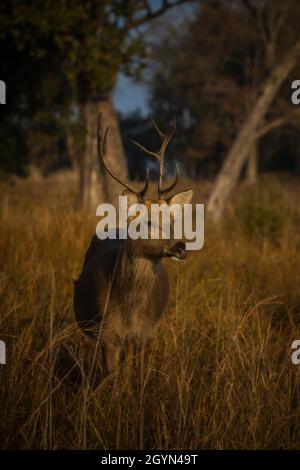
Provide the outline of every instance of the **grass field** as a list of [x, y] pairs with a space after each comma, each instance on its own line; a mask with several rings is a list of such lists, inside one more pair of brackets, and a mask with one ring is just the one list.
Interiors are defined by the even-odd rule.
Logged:
[[[7, 344], [7, 365], [0, 365], [0, 448], [11, 449], [116, 449], [207, 449], [300, 448], [300, 367], [291, 363], [291, 342], [300, 338], [300, 193], [299, 180], [263, 176], [256, 188], [239, 188], [223, 222], [218, 228], [206, 221], [205, 248], [182, 264], [167, 261], [171, 282], [169, 308], [158, 329], [148, 360], [131, 370], [126, 369], [113, 385], [106, 380], [99, 382], [94, 379], [99, 368], [97, 350], [83, 336], [74, 323], [72, 307], [73, 286], [72, 279], [78, 277], [86, 247], [95, 230], [97, 220], [73, 209], [74, 189], [71, 177], [62, 175], [56, 178], [1, 183], [0, 219], [1, 223], [0, 252], [0, 338]], [[195, 184], [198, 202], [202, 202], [201, 183]]]

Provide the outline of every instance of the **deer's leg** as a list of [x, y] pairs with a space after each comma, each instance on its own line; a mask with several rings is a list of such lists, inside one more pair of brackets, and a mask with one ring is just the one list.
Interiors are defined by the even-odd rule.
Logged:
[[149, 355], [151, 348], [152, 339], [150, 338], [144, 338], [143, 340], [139, 341], [136, 345], [135, 353], [137, 357], [145, 356], [146, 357]]
[[117, 344], [109, 343], [104, 345], [103, 350], [104, 357], [105, 367], [109, 374], [110, 373], [116, 373], [119, 367], [120, 362], [121, 346]]

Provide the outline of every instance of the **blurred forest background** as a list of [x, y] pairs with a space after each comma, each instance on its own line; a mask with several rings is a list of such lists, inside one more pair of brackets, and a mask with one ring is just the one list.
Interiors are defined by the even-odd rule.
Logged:
[[147, 160], [142, 158], [137, 150], [128, 144], [127, 137], [142, 139], [146, 146], [155, 146], [156, 142], [142, 107], [126, 114], [117, 114], [112, 96], [121, 73], [147, 86], [150, 112], [164, 129], [175, 114], [178, 128], [170, 150], [169, 173], [174, 172], [174, 162], [179, 162], [183, 174], [194, 179], [207, 179], [214, 181], [207, 208], [218, 219], [232, 190], [241, 178], [254, 185], [258, 173], [263, 171], [300, 173], [299, 110], [291, 102], [291, 82], [299, 76], [300, 38], [299, 28], [300, 6], [298, 1], [238, 0], [158, 1], [114, 0], [66, 1], [17, 2], [12, 0], [3, 2], [0, 7], [0, 27], [1, 79], [7, 83], [7, 104], [1, 107], [0, 165], [2, 178], [9, 173], [24, 175], [35, 166], [45, 175], [66, 167], [73, 170], [77, 181], [77, 205], [86, 208], [104, 199], [113, 201], [120, 192], [119, 185], [99, 172], [96, 145], [96, 125], [98, 113], [102, 111], [104, 124], [110, 126], [109, 157], [113, 167], [124, 175], [140, 181], [144, 176]]
[[[292, 82], [300, 78], [300, 1], [296, 0], [6, 0], [0, 2], [0, 79], [7, 83], [7, 104], [0, 106], [0, 338], [7, 345], [7, 364], [0, 367], [0, 449], [298, 449], [300, 440], [300, 368], [291, 363], [292, 342], [300, 337], [300, 139], [300, 107], [291, 104]], [[157, 167], [128, 142], [129, 136], [152, 150], [159, 144], [146, 114], [148, 110], [163, 130], [168, 128], [174, 114], [178, 125], [168, 153], [166, 178], [173, 176], [176, 162], [182, 171], [177, 189], [194, 188], [195, 202], [206, 203], [204, 250], [191, 253], [183, 264], [165, 260], [170, 278], [169, 306], [155, 335], [146, 365], [123, 371], [112, 386], [107, 380], [97, 381], [101, 369], [97, 347], [80, 332], [73, 315], [73, 280], [79, 276], [85, 251], [96, 228], [95, 208], [101, 201], [114, 201], [123, 189], [98, 165], [96, 129], [100, 111], [105, 125], [109, 125], [108, 158], [115, 171], [141, 187], [147, 166], [151, 167], [151, 179], [157, 178]], [[144, 90], [139, 104], [134, 90]], [[70, 362], [66, 367], [62, 360], [63, 351]]]

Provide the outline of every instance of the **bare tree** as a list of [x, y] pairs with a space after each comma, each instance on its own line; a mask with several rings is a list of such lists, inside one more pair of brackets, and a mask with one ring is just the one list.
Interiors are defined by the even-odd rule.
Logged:
[[248, 115], [241, 129], [236, 138], [217, 178], [216, 183], [209, 200], [208, 205], [208, 210], [213, 216], [215, 220], [219, 219], [222, 213], [225, 204], [231, 192], [237, 183], [241, 170], [247, 159], [250, 153], [251, 148], [258, 135], [262, 135], [282, 122], [277, 120], [260, 129], [259, 127], [279, 89], [284, 81], [289, 75], [295, 65], [300, 54], [300, 38], [282, 60], [274, 69], [262, 88], [261, 93], [256, 102], [253, 108]]
[[249, 185], [253, 185], [255, 184], [257, 180], [258, 166], [258, 148], [257, 142], [254, 142], [250, 151], [250, 153], [247, 161], [246, 172], [246, 183]]
[[[85, 103], [83, 111], [83, 117], [86, 128], [86, 137], [84, 154], [79, 167], [80, 201], [82, 207], [87, 208], [96, 204], [102, 200], [115, 202], [120, 192], [120, 187], [118, 182], [112, 179], [103, 172], [99, 175], [97, 169], [97, 151], [96, 124], [99, 113], [103, 115], [103, 120], [107, 123], [111, 130], [110, 143], [111, 148], [110, 157], [112, 165], [117, 169], [120, 174], [127, 176], [127, 167], [122, 142], [117, 114], [114, 108], [112, 96], [112, 90], [118, 78], [116, 74], [111, 92], [100, 100], [90, 100]], [[132, 4], [132, 14], [121, 28], [124, 34], [149, 22], [157, 18], [165, 13], [172, 8], [195, 0], [164, 0], [160, 2], [156, 2], [136, 0]], [[116, 23], [115, 27], [119, 27]]]

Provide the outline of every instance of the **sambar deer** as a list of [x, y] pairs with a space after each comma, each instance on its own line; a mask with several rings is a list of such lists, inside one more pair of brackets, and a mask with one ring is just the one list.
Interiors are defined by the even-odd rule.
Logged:
[[[86, 253], [81, 274], [75, 283], [74, 306], [76, 320], [88, 335], [92, 329], [98, 335], [103, 353], [105, 368], [108, 373], [114, 373], [118, 369], [121, 357], [130, 343], [142, 346], [148, 343], [166, 307], [169, 290], [168, 275], [162, 259], [168, 257], [182, 261], [187, 255], [183, 241], [176, 242], [172, 236], [168, 239], [110, 239], [100, 240], [95, 234]], [[190, 203], [193, 195], [192, 189], [177, 193], [170, 197], [168, 195], [174, 188], [178, 180], [178, 167], [176, 167], [176, 175], [172, 184], [163, 189], [164, 155], [175, 130], [175, 118], [168, 134], [163, 134], [152, 118], [152, 123], [161, 140], [160, 149], [156, 152], [148, 150], [133, 140], [132, 142], [145, 152], [155, 158], [159, 164], [159, 175], [156, 199], [146, 198], [149, 174], [147, 170], [144, 188], [140, 192], [133, 188], [121, 177], [115, 173], [106, 159], [108, 127], [103, 135], [101, 128], [101, 116], [99, 116], [97, 135], [98, 139], [98, 151], [101, 163], [106, 171], [126, 189], [122, 194], [127, 196], [129, 205], [142, 202], [148, 210], [150, 222], [152, 204], [178, 204], [182, 205]], [[175, 221], [170, 218], [172, 226]]]

